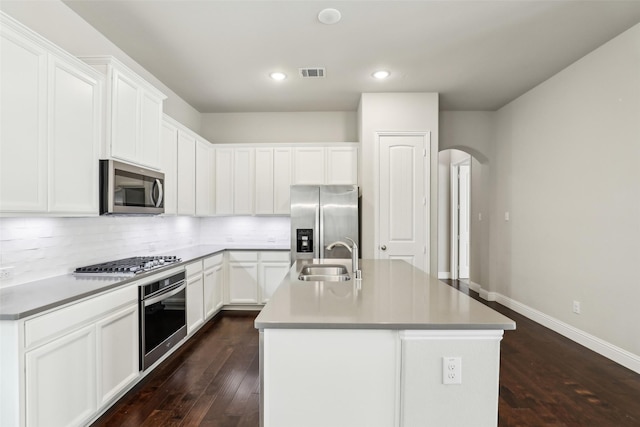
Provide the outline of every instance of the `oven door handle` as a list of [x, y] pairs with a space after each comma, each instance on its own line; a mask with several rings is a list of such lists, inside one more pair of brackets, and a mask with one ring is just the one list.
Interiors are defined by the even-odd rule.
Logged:
[[177, 294], [184, 290], [186, 287], [186, 283], [185, 285], [184, 281], [177, 285], [177, 286], [166, 292], [161, 293], [161, 294], [151, 298], [143, 300], [144, 307], [154, 304]]

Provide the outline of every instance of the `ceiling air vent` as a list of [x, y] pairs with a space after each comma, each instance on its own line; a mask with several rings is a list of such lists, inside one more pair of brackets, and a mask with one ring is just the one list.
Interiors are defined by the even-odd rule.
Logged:
[[303, 78], [324, 78], [326, 74], [326, 72], [325, 68], [317, 67], [313, 68], [299, 68], [300, 76]]

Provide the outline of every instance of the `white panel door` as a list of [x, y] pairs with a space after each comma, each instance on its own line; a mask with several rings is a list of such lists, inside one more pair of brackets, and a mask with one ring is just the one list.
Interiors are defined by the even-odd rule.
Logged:
[[93, 324], [26, 353], [26, 426], [61, 427], [81, 425], [96, 409], [96, 358], [95, 327]]
[[140, 127], [139, 162], [144, 165], [155, 168], [159, 168], [160, 162], [160, 133], [162, 118], [162, 101], [154, 97], [149, 92], [141, 91], [140, 114]]
[[132, 162], [137, 162], [139, 153], [137, 148], [139, 111], [138, 106], [139, 101], [137, 84], [116, 70], [113, 70], [113, 87], [111, 137], [111, 156]]
[[261, 303], [266, 303], [271, 297], [284, 278], [289, 273], [290, 267], [289, 262], [271, 262], [269, 263], [260, 263], [259, 279], [261, 294]]
[[177, 211], [179, 215], [195, 215], [195, 173], [195, 146], [196, 142], [194, 137], [179, 130], [178, 133], [178, 159], [177, 163], [178, 177], [178, 198]]
[[212, 156], [213, 148], [209, 142], [197, 140], [196, 145], [196, 180], [195, 184], [196, 188], [196, 215], [201, 216], [208, 216], [213, 215], [213, 198], [214, 200], [212, 175], [214, 165], [212, 164], [213, 158]]
[[231, 262], [228, 267], [229, 275], [228, 279], [229, 291], [229, 303], [234, 304], [258, 304], [258, 262], [249, 262], [237, 263]]
[[176, 127], [163, 121], [161, 137], [162, 141], [161, 148], [161, 169], [164, 173], [165, 177], [164, 184], [164, 201], [165, 215], [173, 215], [177, 214], [177, 195], [178, 191], [177, 164], [177, 147], [178, 131]]
[[38, 46], [29, 42], [5, 26], [0, 26], [1, 35], [0, 44], [0, 212], [44, 212], [47, 208], [47, 143], [46, 139], [47, 127], [46, 117], [47, 109], [47, 53]]
[[299, 147], [294, 149], [294, 184], [299, 185], [321, 185], [325, 183], [325, 175], [326, 171], [325, 164], [325, 147]]
[[196, 330], [204, 321], [204, 305], [203, 298], [204, 294], [203, 283], [203, 276], [201, 273], [194, 275], [187, 278], [186, 294], [187, 304], [186, 303], [187, 311], [187, 333], [190, 334]]
[[204, 271], [203, 276], [204, 284], [203, 282], [204, 290], [204, 305], [205, 319], [207, 319], [214, 315], [223, 305], [223, 267], [221, 263]]
[[274, 148], [255, 148], [255, 213], [259, 215], [262, 214], [274, 214]]
[[469, 279], [470, 251], [470, 164], [459, 166], [459, 208], [458, 212], [459, 216], [458, 227], [459, 236], [458, 245], [458, 259], [459, 265], [458, 278], [463, 279]]
[[233, 214], [233, 148], [217, 148], [215, 156], [215, 202], [216, 214], [221, 215], [228, 215]]
[[135, 304], [117, 312], [98, 322], [97, 327], [98, 357], [98, 406], [105, 404], [138, 376], [139, 372], [138, 305]]
[[273, 166], [274, 172], [274, 214], [279, 214], [290, 215], [290, 188], [292, 181], [292, 148], [275, 148]]
[[426, 270], [426, 208], [425, 170], [427, 141], [425, 134], [380, 134], [378, 138], [379, 144], [379, 196], [378, 257], [384, 259], [402, 259], [421, 269]]
[[327, 163], [326, 184], [331, 185], [357, 185], [358, 181], [358, 149], [355, 147], [329, 147], [326, 149], [327, 155]]
[[254, 187], [254, 179], [255, 167], [254, 163], [255, 149], [251, 148], [237, 148], [234, 150], [233, 173], [233, 213], [237, 215], [249, 215], [253, 214]]
[[58, 213], [89, 214], [98, 215], [98, 153], [100, 140], [101, 86], [99, 81], [64, 62], [53, 59], [50, 73], [49, 110], [49, 211]]

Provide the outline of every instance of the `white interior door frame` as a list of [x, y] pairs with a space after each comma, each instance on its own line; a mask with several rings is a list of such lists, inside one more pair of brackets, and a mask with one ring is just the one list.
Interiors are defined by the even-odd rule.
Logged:
[[379, 172], [380, 158], [380, 149], [381, 137], [394, 136], [420, 136], [424, 138], [425, 144], [424, 148], [427, 157], [423, 157], [424, 164], [423, 168], [424, 172], [423, 176], [426, 200], [426, 204], [424, 208], [424, 216], [423, 220], [425, 225], [424, 229], [425, 257], [425, 270], [428, 274], [430, 270], [430, 246], [429, 242], [430, 224], [430, 207], [431, 203], [430, 198], [430, 170], [431, 164], [430, 160], [431, 146], [431, 131], [374, 131], [374, 166], [374, 178], [373, 182], [374, 186], [373, 198], [374, 202], [374, 254], [375, 258], [379, 258], [380, 250], [380, 238], [379, 234], [380, 226], [380, 176]]
[[[458, 237], [460, 233], [459, 214], [458, 210], [460, 206], [459, 199], [461, 195], [460, 192], [460, 183], [459, 179], [460, 173], [460, 167], [466, 165], [470, 167], [471, 163], [469, 158], [455, 163], [451, 163], [450, 168], [451, 177], [450, 178], [451, 183], [450, 187], [451, 203], [451, 279], [456, 280], [459, 278], [459, 242]], [[468, 207], [470, 212], [470, 206], [466, 206]]]

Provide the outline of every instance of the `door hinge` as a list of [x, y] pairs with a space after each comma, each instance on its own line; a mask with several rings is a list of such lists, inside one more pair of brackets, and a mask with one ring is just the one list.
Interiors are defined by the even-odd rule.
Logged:
[[427, 248], [425, 245], [423, 248], [423, 253], [426, 254], [427, 252]]
[[426, 157], [427, 155], [427, 150], [425, 149], [423, 149], [423, 157]]
[[425, 197], [423, 197], [423, 206], [426, 206], [427, 204], [427, 198]]

